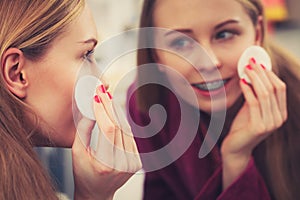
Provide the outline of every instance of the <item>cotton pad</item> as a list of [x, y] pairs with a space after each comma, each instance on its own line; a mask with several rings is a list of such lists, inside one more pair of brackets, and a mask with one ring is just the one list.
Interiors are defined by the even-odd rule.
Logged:
[[99, 79], [94, 76], [88, 75], [84, 75], [86, 76], [83, 76], [77, 81], [74, 92], [75, 100], [77, 106], [82, 115], [92, 120], [96, 120], [95, 119], [93, 108], [93, 100], [96, 93], [96, 90], [98, 86], [102, 85], [102, 83]]
[[251, 83], [250, 79], [248, 77], [245, 73], [244, 71], [246, 66], [249, 65], [249, 61], [252, 57], [253, 58], [257, 61], [255, 62], [260, 65], [261, 64], [265, 66], [266, 70], [270, 70], [271, 72], [272, 67], [271, 60], [268, 54], [262, 47], [258, 46], [250, 46], [244, 51], [240, 58], [238, 62], [238, 74], [241, 79], [243, 78], [249, 83]]

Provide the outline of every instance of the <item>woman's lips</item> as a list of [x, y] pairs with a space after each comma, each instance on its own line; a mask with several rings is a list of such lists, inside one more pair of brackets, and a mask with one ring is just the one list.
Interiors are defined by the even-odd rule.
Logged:
[[198, 83], [191, 84], [197, 91], [198, 92], [205, 96], [210, 96], [218, 94], [226, 90], [225, 89], [226, 84], [230, 81], [230, 77], [229, 79], [218, 80], [214, 81]]

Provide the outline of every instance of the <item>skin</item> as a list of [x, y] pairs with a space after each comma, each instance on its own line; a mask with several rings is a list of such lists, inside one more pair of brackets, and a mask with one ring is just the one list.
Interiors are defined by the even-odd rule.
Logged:
[[71, 25], [69, 29], [54, 41], [47, 53], [41, 60], [35, 61], [26, 60], [23, 72], [27, 77], [28, 85], [24, 102], [31, 105], [36, 113], [40, 115], [47, 125], [54, 129], [51, 136], [51, 140], [57, 145], [70, 147], [72, 145], [76, 131], [74, 124], [72, 110], [71, 108], [72, 104], [73, 90], [77, 77], [77, 73], [86, 57], [93, 57], [88, 53], [93, 50], [97, 43], [97, 31], [91, 13], [89, 9], [85, 9], [82, 15]]
[[[169, 74], [166, 68], [160, 67], [161, 71], [165, 72], [171, 81], [177, 84], [175, 88], [180, 88], [184, 95], [188, 87], [192, 87], [198, 102], [199, 109], [209, 113], [223, 111], [232, 107], [236, 104], [243, 94], [245, 102], [235, 118], [231, 120], [231, 126], [228, 134], [222, 143], [221, 150], [223, 165], [223, 189], [225, 189], [243, 172], [251, 158], [251, 154], [254, 147], [269, 135], [271, 131], [280, 127], [287, 118], [286, 103], [286, 86], [274, 73], [263, 69], [259, 63], [249, 60], [249, 67], [245, 70], [253, 84], [249, 85], [239, 78], [237, 71], [237, 63], [240, 56], [247, 47], [253, 45], [260, 45], [262, 41], [262, 16], [255, 26], [243, 7], [237, 1], [217, 0], [191, 0], [187, 1], [175, 0], [157, 1], [153, 18], [155, 26], [170, 29], [164, 34], [157, 34], [155, 41], [164, 45], [169, 50], [175, 51], [178, 55], [157, 49], [155, 56], [157, 62], [179, 73], [189, 84], [183, 87], [183, 82], [173, 80], [174, 76]], [[210, 93], [193, 86], [196, 84], [214, 81], [217, 80], [230, 80], [219, 89], [215, 90]], [[183, 56], [188, 62], [177, 55]]]
[[77, 127], [75, 127], [72, 110], [73, 91], [77, 78], [77, 74], [83, 62], [94, 63], [92, 52], [97, 43], [97, 32], [90, 9], [85, 7], [82, 14], [69, 25], [65, 31], [59, 37], [55, 39], [46, 53], [42, 58], [34, 61], [27, 59], [19, 49], [13, 48], [8, 49], [3, 55], [2, 61], [5, 80], [10, 91], [16, 96], [30, 106], [43, 121], [41, 128], [48, 130], [49, 135], [37, 135], [35, 139], [35, 144], [41, 146], [50, 144], [63, 147], [72, 147], [72, 159], [75, 189], [74, 196], [75, 199], [112, 199], [115, 192], [121, 186], [137, 171], [142, 168], [136, 145], [129, 127], [124, 127], [120, 128], [118, 121], [113, 113], [112, 101], [109, 97], [108, 92], [98, 89], [94, 104], [94, 110], [97, 125], [100, 130], [98, 145], [96, 149], [90, 149], [91, 132], [96, 123], [83, 117], [78, 121]]
[[[180, 32], [195, 40], [190, 42], [191, 39], [185, 38], [177, 32], [172, 32], [166, 36], [162, 39], [175, 45], [166, 47], [171, 50], [178, 48], [177, 52], [187, 58], [187, 59], [196, 66], [194, 67], [189, 63], [175, 55], [162, 51], [158, 51], [158, 62], [166, 65], [172, 68], [181, 74], [190, 84], [194, 84], [213, 81], [223, 79], [230, 79], [225, 88], [226, 93], [226, 97], [221, 92], [211, 93], [211, 97], [198, 89], [193, 87], [198, 99], [200, 109], [206, 112], [211, 112], [212, 102], [217, 108], [217, 110], [225, 110], [224, 105], [230, 108], [241, 94], [241, 90], [239, 86], [239, 78], [237, 72], [237, 62], [244, 49], [253, 44], [260, 44], [261, 37], [259, 32], [260, 26], [254, 27], [250, 19], [238, 3], [234, 1], [210, 1], [206, 2], [202, 1], [192, 1], [184, 2], [176, 1], [172, 4], [170, 0], [165, 1], [158, 1], [154, 14], [154, 22], [155, 26], [166, 28]], [[195, 53], [193, 49], [197, 50], [197, 42], [204, 48], [212, 62], [202, 61], [205, 59], [198, 59], [206, 52]], [[176, 16], [171, 14], [176, 12]], [[226, 99], [226, 105], [224, 102], [225, 97]], [[199, 70], [198, 74], [195, 69]]]

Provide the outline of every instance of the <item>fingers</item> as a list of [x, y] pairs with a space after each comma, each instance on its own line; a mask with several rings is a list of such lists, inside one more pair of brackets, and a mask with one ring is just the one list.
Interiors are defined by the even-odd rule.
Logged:
[[288, 113], [287, 112], [287, 103], [286, 84], [282, 81], [272, 72], [266, 72], [268, 76], [270, 81], [271, 81], [273, 85], [276, 85], [277, 103], [279, 105], [279, 109], [283, 120], [285, 121], [287, 118]]
[[[141, 162], [138, 150], [129, 124], [128, 121], [127, 121], [124, 113], [120, 106], [115, 104], [114, 106], [114, 110], [119, 114], [116, 115], [117, 119], [118, 122], [122, 130], [122, 139], [124, 147], [127, 153], [128, 170], [131, 172], [139, 170], [141, 167]], [[138, 169], [136, 169], [135, 163], [137, 163]]]
[[[258, 120], [263, 120], [256, 125], [258, 125], [262, 122], [264, 123], [262, 124], [269, 126], [269, 127], [273, 127], [272, 108], [272, 98], [274, 98], [271, 91], [273, 88], [270, 82], [266, 76], [262, 71], [261, 67], [257, 67], [254, 63], [251, 63], [251, 65], [247, 67], [249, 76], [250, 79], [253, 80], [252, 85], [253, 90], [260, 105], [260, 114], [261, 118]], [[265, 130], [262, 129], [268, 129], [268, 127], [263, 126], [265, 127], [261, 127], [263, 133]]]
[[98, 100], [94, 103], [94, 107], [97, 124], [100, 130], [97, 147], [95, 153], [96, 158], [101, 162], [107, 166], [116, 170], [121, 171], [131, 172], [133, 173], [137, 171], [141, 168], [141, 164], [136, 145], [130, 129], [129, 127], [122, 128], [127, 125], [119, 122], [127, 119], [119, 119], [123, 117], [116, 113], [113, 103], [111, 95], [107, 92], [103, 86], [100, 86], [96, 92]]
[[[251, 59], [250, 63], [247, 67], [246, 72], [250, 79], [252, 84], [251, 86], [242, 83], [241, 86], [243, 92], [247, 103], [251, 105], [250, 110], [251, 120], [255, 121], [256, 131], [258, 134], [262, 133], [266, 133], [280, 127], [287, 118], [286, 103], [286, 90], [285, 85], [272, 71], [265, 70], [264, 66], [255, 63], [255, 59]], [[252, 89], [252, 92], [249, 90]]]

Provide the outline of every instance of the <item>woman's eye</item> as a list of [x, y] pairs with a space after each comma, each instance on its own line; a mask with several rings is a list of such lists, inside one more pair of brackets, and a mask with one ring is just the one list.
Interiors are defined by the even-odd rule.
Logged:
[[174, 40], [170, 42], [170, 47], [176, 50], [183, 50], [187, 49], [192, 48], [194, 43], [192, 39], [187, 38], [183, 37], [185, 38], [180, 38], [174, 39]]
[[230, 39], [236, 35], [237, 34], [231, 31], [222, 31], [218, 33], [217, 34], [215, 37], [216, 40], [225, 40]]
[[92, 58], [94, 53], [94, 49], [92, 50], [87, 51], [84, 55], [84, 59], [88, 60], [88, 61], [92, 62]]

